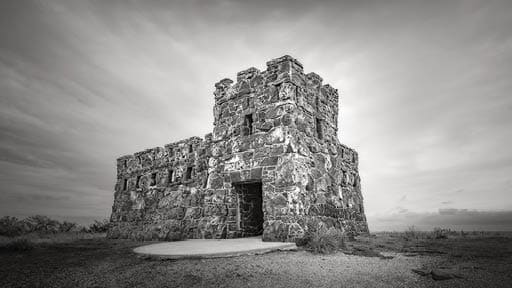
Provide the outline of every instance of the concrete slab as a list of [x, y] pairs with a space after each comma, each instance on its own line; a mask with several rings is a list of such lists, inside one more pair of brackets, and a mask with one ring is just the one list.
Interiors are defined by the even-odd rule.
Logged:
[[158, 243], [135, 248], [133, 251], [142, 256], [155, 257], [161, 259], [207, 258], [232, 257], [246, 255], [262, 254], [274, 251], [293, 250], [297, 249], [295, 243], [271, 242], [263, 242], [260, 236], [255, 237], [228, 239], [193, 239], [182, 241]]

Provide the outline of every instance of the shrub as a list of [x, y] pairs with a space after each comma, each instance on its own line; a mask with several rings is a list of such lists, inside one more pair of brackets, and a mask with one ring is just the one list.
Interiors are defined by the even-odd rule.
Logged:
[[22, 223], [16, 217], [6, 216], [1, 218], [0, 219], [0, 235], [10, 237], [18, 236], [24, 233], [24, 231]]
[[109, 226], [109, 220], [96, 221], [87, 227], [78, 226], [76, 223], [66, 221], [60, 222], [43, 215], [34, 215], [21, 220], [11, 216], [7, 216], [0, 218], [0, 236], [14, 237], [34, 233], [42, 235], [73, 232], [90, 233], [103, 233], [107, 231]]
[[77, 224], [72, 222], [63, 221], [59, 226], [59, 232], [70, 232], [75, 229], [77, 228]]
[[3, 246], [6, 249], [12, 251], [18, 251], [22, 252], [23, 251], [27, 251], [32, 250], [35, 246], [33, 243], [28, 240], [24, 238], [19, 238], [9, 242]]
[[25, 233], [36, 232], [40, 234], [56, 233], [59, 232], [60, 223], [56, 220], [50, 219], [49, 217], [40, 215], [34, 215], [36, 216], [31, 216], [23, 220]]
[[411, 226], [404, 232], [403, 236], [407, 241], [415, 239], [418, 239], [420, 236], [420, 232], [416, 230], [417, 229], [413, 226]]
[[450, 232], [450, 230], [448, 229], [444, 229], [439, 227], [435, 227], [432, 232], [433, 238], [436, 239], [447, 239]]
[[107, 232], [110, 224], [108, 219], [105, 219], [101, 221], [95, 220], [88, 228], [88, 232], [95, 233], [103, 233]]
[[314, 253], [318, 253], [325, 254], [332, 253], [345, 247], [345, 243], [344, 234], [338, 229], [332, 227], [327, 229], [324, 225], [308, 225], [307, 230], [305, 233], [304, 237], [297, 240], [296, 243], [299, 246], [303, 246], [305, 249]]

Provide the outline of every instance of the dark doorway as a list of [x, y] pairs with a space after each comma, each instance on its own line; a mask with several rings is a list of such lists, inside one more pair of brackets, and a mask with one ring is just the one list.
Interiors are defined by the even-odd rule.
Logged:
[[253, 182], [251, 183], [239, 183], [233, 184], [238, 198], [238, 208], [240, 237], [248, 237], [260, 235], [263, 233], [263, 221], [262, 198], [262, 186], [261, 182]]

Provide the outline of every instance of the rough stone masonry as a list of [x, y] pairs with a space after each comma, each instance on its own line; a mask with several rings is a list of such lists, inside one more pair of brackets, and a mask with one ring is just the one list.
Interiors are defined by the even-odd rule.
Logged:
[[203, 138], [194, 137], [121, 157], [117, 161], [117, 176], [109, 237], [145, 240], [177, 240], [185, 238], [230, 238], [262, 235], [263, 241], [293, 241], [303, 236], [306, 229], [317, 226], [334, 227], [350, 234], [368, 232], [358, 171], [358, 154], [352, 149], [340, 143], [337, 136], [338, 102], [339, 98], [337, 90], [327, 84], [322, 84], [322, 78], [314, 73], [305, 74], [301, 63], [289, 55], [268, 61], [265, 72], [252, 67], [238, 73], [236, 82], [226, 78], [215, 84], [214, 129]]

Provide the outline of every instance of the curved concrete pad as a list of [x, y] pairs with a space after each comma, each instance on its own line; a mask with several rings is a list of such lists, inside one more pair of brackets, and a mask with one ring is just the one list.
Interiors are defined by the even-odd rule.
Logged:
[[200, 258], [207, 258], [230, 257], [246, 255], [250, 255], [267, 253], [272, 251], [293, 250], [298, 249], [294, 243], [272, 242], [265, 242], [259, 237], [227, 239], [192, 239], [183, 241], [169, 242], [165, 242], [138, 247], [133, 250], [136, 253], [141, 255], [167, 259]]

